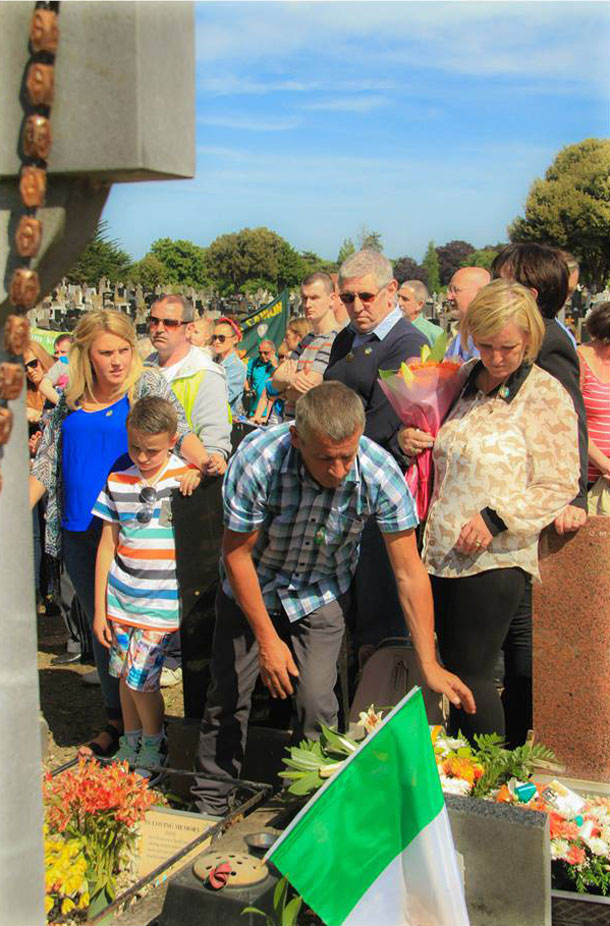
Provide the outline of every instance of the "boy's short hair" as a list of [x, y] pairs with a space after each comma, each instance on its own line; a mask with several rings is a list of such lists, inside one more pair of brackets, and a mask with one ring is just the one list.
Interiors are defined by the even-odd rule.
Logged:
[[126, 422], [127, 426], [142, 432], [156, 435], [157, 434], [166, 433], [173, 437], [176, 433], [178, 424], [178, 416], [175, 408], [171, 402], [164, 398], [153, 396], [146, 396], [137, 401], [130, 410]]

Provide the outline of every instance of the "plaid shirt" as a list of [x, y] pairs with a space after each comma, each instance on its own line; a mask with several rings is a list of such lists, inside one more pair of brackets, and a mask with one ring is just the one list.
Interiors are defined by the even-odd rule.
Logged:
[[[346, 478], [338, 488], [323, 488], [305, 470], [300, 453], [291, 444], [288, 423], [246, 436], [230, 463], [223, 483], [224, 523], [229, 530], [242, 533], [261, 532], [252, 554], [267, 610], [278, 612], [282, 605], [291, 622], [297, 620], [335, 599], [349, 588], [357, 564], [361, 534], [368, 518], [374, 515], [382, 532], [393, 533], [414, 528], [418, 522], [414, 503], [398, 465], [388, 453], [365, 436], [361, 438], [356, 459]], [[224, 592], [233, 597], [224, 568], [221, 563]]]

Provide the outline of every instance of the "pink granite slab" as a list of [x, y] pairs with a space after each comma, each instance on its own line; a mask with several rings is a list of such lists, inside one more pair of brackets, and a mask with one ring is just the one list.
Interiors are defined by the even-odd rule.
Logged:
[[543, 533], [540, 543], [540, 562], [542, 585], [534, 584], [534, 728], [536, 740], [552, 748], [570, 776], [606, 782], [610, 781], [610, 518], [594, 517], [578, 533], [559, 537], [552, 527]]

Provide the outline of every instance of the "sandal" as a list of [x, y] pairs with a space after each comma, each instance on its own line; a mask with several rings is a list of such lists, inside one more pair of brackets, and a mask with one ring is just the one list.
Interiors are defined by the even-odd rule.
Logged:
[[[101, 732], [109, 736], [111, 741], [107, 747], [103, 747], [95, 738], [79, 748], [78, 755], [87, 758], [109, 759], [113, 757], [119, 748], [119, 742], [122, 732], [119, 728], [108, 722]], [[82, 749], [89, 749], [91, 754], [81, 752]]]

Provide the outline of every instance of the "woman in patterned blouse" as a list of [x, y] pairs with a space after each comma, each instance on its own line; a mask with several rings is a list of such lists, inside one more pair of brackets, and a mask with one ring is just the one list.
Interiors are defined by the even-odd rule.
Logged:
[[[144, 367], [137, 349], [135, 329], [127, 316], [117, 311], [100, 311], [85, 314], [76, 327], [69, 362], [69, 382], [46, 427], [33, 464], [30, 480], [30, 504], [34, 505], [47, 493], [45, 552], [57, 558], [61, 556], [83, 610], [91, 626], [94, 614], [93, 596], [96, 552], [101, 531], [101, 522], [91, 514], [91, 509], [113, 466], [127, 451], [126, 419], [130, 405], [145, 395], [158, 395], [172, 402], [178, 414], [178, 447], [181, 456], [202, 470], [210, 457], [195, 434], [190, 431], [182, 408], [159, 371]], [[108, 674], [108, 651], [94, 640], [93, 649], [108, 720], [105, 729], [81, 750], [82, 754], [109, 757], [116, 751], [122, 728], [122, 718], [117, 680]]]
[[[505, 717], [510, 711], [527, 712], [531, 695], [527, 680], [531, 675], [531, 613], [517, 614], [527, 583], [539, 578], [537, 551], [539, 534], [577, 493], [579, 466], [576, 413], [568, 393], [553, 377], [533, 364], [544, 335], [544, 325], [532, 293], [520, 284], [498, 279], [482, 289], [469, 306], [464, 327], [480, 352], [480, 360], [469, 361], [469, 374], [462, 392], [434, 443], [435, 485], [425, 531], [422, 557], [431, 576], [440, 653], [445, 667], [460, 676], [474, 693], [478, 710], [474, 716], [451, 708], [450, 730], [453, 735], [460, 729], [470, 738], [476, 733], [505, 733]], [[494, 670], [502, 647], [505, 653], [505, 694], [503, 706], [494, 681]]]

